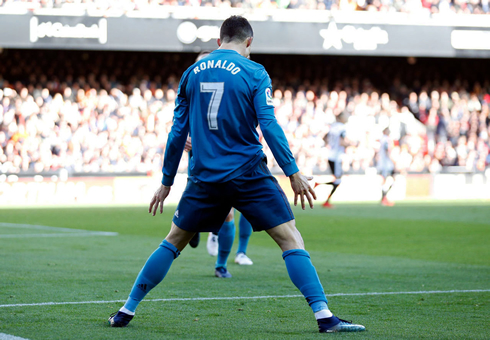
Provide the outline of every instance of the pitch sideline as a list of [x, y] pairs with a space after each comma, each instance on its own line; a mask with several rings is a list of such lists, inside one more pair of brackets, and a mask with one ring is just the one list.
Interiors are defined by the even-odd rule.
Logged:
[[[441, 294], [464, 293], [475, 293], [490, 292], [490, 289], [482, 289], [478, 290], [458, 290], [436, 291], [418, 291], [396, 292], [376, 292], [354, 293], [343, 293], [327, 294], [327, 297], [350, 296], [365, 296], [388, 295], [405, 295], [428, 294]], [[196, 301], [219, 300], [250, 300], [257, 299], [280, 298], [292, 298], [303, 297], [303, 295], [282, 295], [260, 296], [256, 296], [246, 297], [242, 296], [228, 297], [208, 297], [186, 298], [153, 299], [146, 299], [141, 302], [162, 302], [185, 301]], [[92, 304], [100, 304], [121, 302], [125, 302], [127, 300], [108, 300], [106, 301], [90, 301], [68, 302], [51, 302], [35, 303], [13, 304], [8, 304], [0, 305], [0, 308], [15, 307], [42, 306], [67, 305]]]
[[21, 238], [44, 237], [71, 237], [78, 236], [82, 237], [89, 236], [116, 236], [119, 234], [116, 232], [90, 231], [91, 230], [76, 229], [38, 225], [23, 224], [9, 223], [0, 222], [0, 227], [20, 229], [29, 229], [36, 230], [55, 231], [59, 233], [30, 234], [0, 234], [0, 238]]
[[0, 340], [28, 340], [28, 339], [4, 333], [0, 333]]

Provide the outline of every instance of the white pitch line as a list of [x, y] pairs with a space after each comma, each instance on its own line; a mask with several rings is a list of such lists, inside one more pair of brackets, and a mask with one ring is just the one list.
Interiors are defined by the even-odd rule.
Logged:
[[64, 228], [60, 227], [56, 227], [40, 225], [22, 224], [12, 223], [8, 223], [0, 222], [0, 227], [21, 228], [30, 229], [51, 230], [55, 231], [76, 232], [83, 232], [86, 230], [78, 229]]
[[[435, 291], [418, 291], [396, 292], [376, 292], [354, 293], [342, 293], [328, 294], [327, 297], [350, 296], [363, 296], [386, 295], [404, 295], [427, 294], [440, 294], [463, 293], [473, 293], [490, 292], [490, 289], [486, 289], [482, 290], [457, 290]], [[207, 297], [185, 298], [152, 299], [143, 300], [143, 302], [162, 302], [185, 301], [196, 301], [219, 300], [236, 300], [257, 299], [280, 298], [290, 298], [303, 297], [303, 295], [273, 295], [269, 296], [257, 296], [245, 297], [241, 296], [229, 297]], [[0, 308], [13, 307], [42, 306], [65, 305], [94, 304], [101, 304], [121, 302], [125, 302], [127, 300], [108, 300], [106, 301], [90, 301], [68, 302], [49, 302], [37, 303], [15, 304], [10, 304], [0, 305]]]
[[28, 340], [28, 339], [15, 336], [3, 333], [0, 333], [0, 340]]
[[61, 233], [55, 234], [57, 233], [49, 234], [0, 234], [0, 238], [23, 238], [44, 237], [64, 237], [83, 236], [81, 237], [88, 236], [116, 236], [119, 234], [116, 232], [86, 232], [82, 233]]
[[[87, 230], [45, 226], [41, 225], [20, 224], [10, 223], [6, 223], [0, 222], [0, 227], [27, 229], [47, 230], [52, 231], [56, 231], [59, 233], [45, 234], [0, 234], [0, 238], [21, 238], [44, 237], [57, 237], [86, 236], [116, 236], [119, 234], [116, 232], [90, 231]], [[63, 234], [58, 232], [63, 231]]]

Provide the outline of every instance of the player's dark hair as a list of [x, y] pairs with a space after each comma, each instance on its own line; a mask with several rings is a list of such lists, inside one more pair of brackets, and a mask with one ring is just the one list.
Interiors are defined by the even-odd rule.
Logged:
[[220, 38], [221, 42], [228, 43], [234, 41], [240, 43], [246, 39], [253, 36], [253, 30], [248, 20], [243, 17], [239, 16], [231, 16], [222, 23], [220, 30]]

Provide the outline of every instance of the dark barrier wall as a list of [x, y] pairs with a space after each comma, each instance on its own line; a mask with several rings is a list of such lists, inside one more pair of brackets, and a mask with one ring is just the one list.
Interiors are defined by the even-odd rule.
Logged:
[[[253, 53], [288, 54], [372, 55], [379, 56], [475, 57], [482, 58], [490, 58], [490, 27], [464, 27], [409, 25], [338, 23], [333, 21], [320, 23], [278, 22], [280, 21], [252, 21], [255, 33]], [[83, 16], [50, 16], [26, 14], [28, 15], [0, 15], [0, 47], [9, 48], [30, 48], [104, 50], [173, 51], [181, 51], [196, 52], [202, 49], [215, 49], [221, 20], [201, 20], [157, 19], [118, 17], [110, 18]]]

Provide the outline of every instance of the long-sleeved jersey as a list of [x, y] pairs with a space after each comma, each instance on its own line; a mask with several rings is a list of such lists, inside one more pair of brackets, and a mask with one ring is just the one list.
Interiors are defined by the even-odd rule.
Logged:
[[244, 57], [232, 50], [223, 49], [215, 51], [194, 64], [184, 72], [179, 85], [173, 124], [167, 143], [164, 160], [162, 184], [172, 186], [188, 133], [192, 136], [193, 155], [190, 166], [191, 175], [200, 181], [216, 183], [229, 181], [241, 175], [255, 166], [265, 157], [256, 128], [259, 123], [262, 132], [279, 165], [287, 176], [294, 174], [298, 169], [283, 131], [276, 121], [272, 99], [271, 81], [263, 66]]

